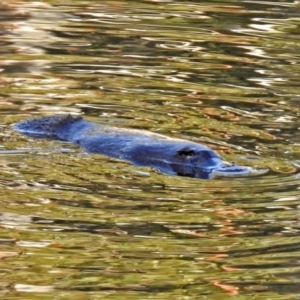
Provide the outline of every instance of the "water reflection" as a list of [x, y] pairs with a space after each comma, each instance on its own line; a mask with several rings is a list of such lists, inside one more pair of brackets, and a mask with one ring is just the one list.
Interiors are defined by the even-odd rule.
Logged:
[[[0, 112], [1, 116], [0, 139], [1, 232], [0, 245], [1, 268], [3, 276], [0, 292], [4, 299], [30, 299], [40, 297], [64, 299], [78, 297], [124, 299], [124, 295], [133, 299], [202, 298], [217, 299], [237, 296], [243, 299], [296, 299], [299, 293], [299, 170], [299, 83], [298, 3], [291, 1], [282, 2], [240, 1], [214, 3], [191, 1], [164, 1], [90, 1], [42, 2], [21, 2], [11, 1], [1, 4], [1, 77]], [[9, 129], [11, 124], [31, 116], [69, 112], [87, 115], [93, 122], [115, 126], [144, 129], [205, 144], [217, 151], [228, 160], [258, 168], [269, 167], [271, 172], [249, 178], [225, 178], [208, 181], [162, 175], [149, 168], [139, 168], [123, 162], [96, 155], [88, 155], [66, 143], [33, 140], [18, 136]]]

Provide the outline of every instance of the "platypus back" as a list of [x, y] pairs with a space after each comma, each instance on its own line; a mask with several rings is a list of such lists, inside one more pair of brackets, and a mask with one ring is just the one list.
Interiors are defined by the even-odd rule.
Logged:
[[73, 117], [70, 115], [56, 115], [56, 116], [28, 119], [15, 124], [12, 127], [17, 131], [23, 134], [31, 137], [40, 138], [50, 138], [64, 140], [68, 140], [68, 134], [74, 123], [84, 119], [81, 117]]

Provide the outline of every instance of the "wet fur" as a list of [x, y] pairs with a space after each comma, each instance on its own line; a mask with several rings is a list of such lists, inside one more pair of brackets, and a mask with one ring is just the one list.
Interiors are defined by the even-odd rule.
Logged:
[[[13, 125], [13, 128], [17, 131], [28, 136], [39, 138], [48, 138], [61, 140], [70, 142], [80, 146], [89, 152], [102, 154], [116, 158], [126, 160], [136, 165], [153, 167], [164, 173], [181, 175], [202, 178], [208, 178], [210, 173], [215, 169], [224, 169], [226, 165], [220, 156], [211, 149], [203, 145], [194, 142], [173, 138], [143, 130], [128, 129], [106, 126], [97, 124], [87, 121], [80, 117], [74, 117], [70, 115], [57, 116], [43, 117], [25, 120]], [[242, 170], [240, 166], [235, 166], [237, 172]], [[231, 173], [236, 170], [231, 167]]]

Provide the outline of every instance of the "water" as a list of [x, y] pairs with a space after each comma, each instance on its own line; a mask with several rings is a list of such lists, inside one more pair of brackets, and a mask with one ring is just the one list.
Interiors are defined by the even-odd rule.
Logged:
[[[298, 2], [236, 1], [150, 1], [65, 1], [27, 2], [7, 1], [1, 4], [0, 22], [1, 26], [0, 161], [1, 208], [0, 263], [1, 267], [0, 292], [3, 299], [173, 299], [285, 299], [299, 299], [300, 240], [299, 235], [299, 168], [300, 164], [299, 103], [300, 52], [299, 25], [300, 8]], [[249, 177], [202, 180], [161, 174], [154, 169], [138, 167], [104, 156], [87, 154], [73, 145], [61, 142], [26, 138], [12, 131], [10, 125], [25, 118], [58, 113], [72, 113], [102, 124], [141, 129], [199, 142], [212, 147], [228, 160], [258, 169], [269, 169], [266, 173]]]

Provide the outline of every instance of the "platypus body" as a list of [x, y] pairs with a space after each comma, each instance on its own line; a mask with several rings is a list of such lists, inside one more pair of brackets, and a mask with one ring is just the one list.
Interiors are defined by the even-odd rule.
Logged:
[[14, 129], [19, 132], [30, 137], [56, 139], [73, 143], [83, 148], [88, 152], [101, 154], [120, 159], [129, 161], [135, 165], [152, 167], [163, 173], [177, 175], [199, 178], [211, 178], [214, 174], [223, 175], [242, 175], [250, 172], [250, 168], [227, 163], [215, 152], [211, 149], [203, 145], [194, 142], [173, 138], [143, 130], [128, 129], [106, 126], [93, 123], [85, 120], [81, 117], [74, 117], [70, 115], [57, 115], [55, 116], [35, 118], [22, 121], [13, 125]]

